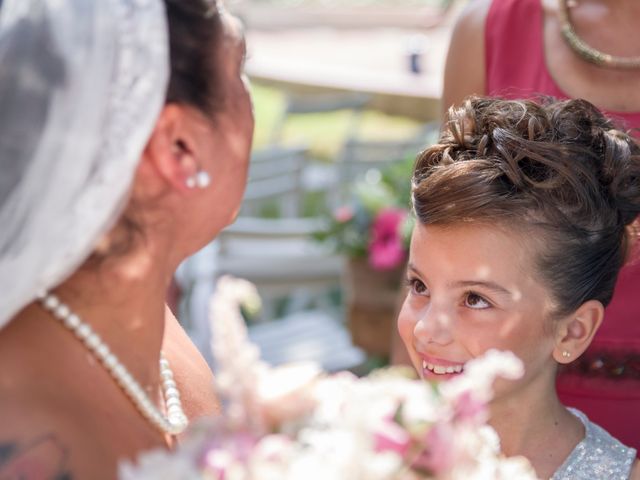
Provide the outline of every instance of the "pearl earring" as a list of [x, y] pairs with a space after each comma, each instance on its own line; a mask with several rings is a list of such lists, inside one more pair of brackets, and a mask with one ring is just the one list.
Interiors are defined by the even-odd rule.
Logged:
[[210, 175], [204, 170], [199, 170], [197, 173], [187, 178], [185, 182], [186, 186], [191, 189], [195, 188], [204, 189], [210, 185], [211, 181]]
[[571, 353], [565, 350], [565, 351], [562, 352], [562, 356], [565, 358], [569, 358], [571, 355]]

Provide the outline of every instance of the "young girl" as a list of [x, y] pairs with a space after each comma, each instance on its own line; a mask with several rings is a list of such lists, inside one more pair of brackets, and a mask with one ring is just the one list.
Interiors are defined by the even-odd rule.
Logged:
[[558, 366], [574, 361], [586, 350], [603, 319], [604, 308], [611, 299], [617, 276], [633, 244], [631, 226], [640, 211], [640, 148], [586, 101], [572, 100], [540, 105], [534, 102], [471, 98], [458, 110], [452, 110], [439, 143], [420, 154], [413, 174], [413, 201], [417, 222], [412, 238], [408, 272], [409, 292], [398, 319], [399, 331], [416, 369], [425, 380], [445, 380], [461, 373], [466, 362], [492, 348], [512, 351], [524, 361], [525, 374], [519, 381], [498, 383], [491, 407], [491, 423], [500, 436], [504, 454], [527, 456], [541, 478], [566, 479], [617, 479], [640, 478], [635, 450], [621, 444], [577, 410], [568, 410], [559, 401], [554, 387]]

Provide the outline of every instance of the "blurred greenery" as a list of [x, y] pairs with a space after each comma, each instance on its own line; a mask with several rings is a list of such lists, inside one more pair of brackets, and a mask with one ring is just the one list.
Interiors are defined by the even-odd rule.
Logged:
[[[345, 139], [352, 113], [348, 111], [339, 111], [324, 113], [297, 115], [291, 115], [286, 122], [283, 131], [282, 143], [296, 145], [309, 145], [313, 158], [331, 161], [335, 158]], [[285, 107], [285, 94], [278, 89], [252, 84], [252, 91], [256, 121], [256, 128], [254, 136], [254, 149], [265, 147], [270, 142], [275, 126], [279, 123]], [[398, 140], [407, 138], [418, 132], [421, 125], [415, 121], [404, 117], [388, 115], [367, 109], [363, 114], [357, 134], [361, 139], [384, 140]]]

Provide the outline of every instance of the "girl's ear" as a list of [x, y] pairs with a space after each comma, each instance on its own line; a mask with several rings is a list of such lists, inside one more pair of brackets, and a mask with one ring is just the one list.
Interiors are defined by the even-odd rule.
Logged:
[[558, 363], [565, 364], [569, 363], [579, 357], [588, 347], [602, 322], [604, 315], [604, 307], [598, 300], [589, 300], [583, 304], [571, 315], [562, 320], [556, 334], [556, 347], [553, 353], [554, 358]]

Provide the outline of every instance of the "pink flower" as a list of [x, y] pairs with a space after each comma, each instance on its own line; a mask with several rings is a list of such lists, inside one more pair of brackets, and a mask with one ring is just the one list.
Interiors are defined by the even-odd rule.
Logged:
[[408, 432], [398, 424], [392, 420], [389, 420], [384, 423], [384, 427], [374, 433], [374, 449], [376, 453], [387, 452], [392, 452], [404, 457], [408, 452], [411, 442], [411, 438]]
[[454, 406], [454, 417], [455, 421], [459, 421], [465, 423], [480, 424], [485, 423], [488, 419], [488, 409], [486, 404], [473, 395], [471, 391], [466, 391], [459, 396], [455, 401]]
[[446, 472], [452, 469], [455, 464], [456, 458], [456, 453], [455, 444], [456, 436], [452, 425], [444, 423], [434, 425], [427, 433], [424, 438], [425, 449], [419, 457], [413, 464], [412, 467], [418, 470], [438, 475]]
[[405, 257], [405, 251], [400, 230], [402, 224], [406, 217], [406, 210], [395, 208], [390, 208], [381, 210], [375, 219], [372, 228], [372, 238], [369, 247], [369, 262], [372, 267], [377, 270], [390, 270], [399, 266], [403, 261]]
[[334, 212], [334, 217], [337, 222], [341, 223], [345, 223], [350, 221], [354, 216], [354, 209], [350, 206], [346, 205], [337, 208]]
[[212, 438], [207, 444], [203, 453], [201, 463], [204, 469], [216, 480], [225, 480], [228, 471], [238, 464], [242, 465], [247, 462], [258, 440], [254, 434], [243, 431], [226, 434]]

